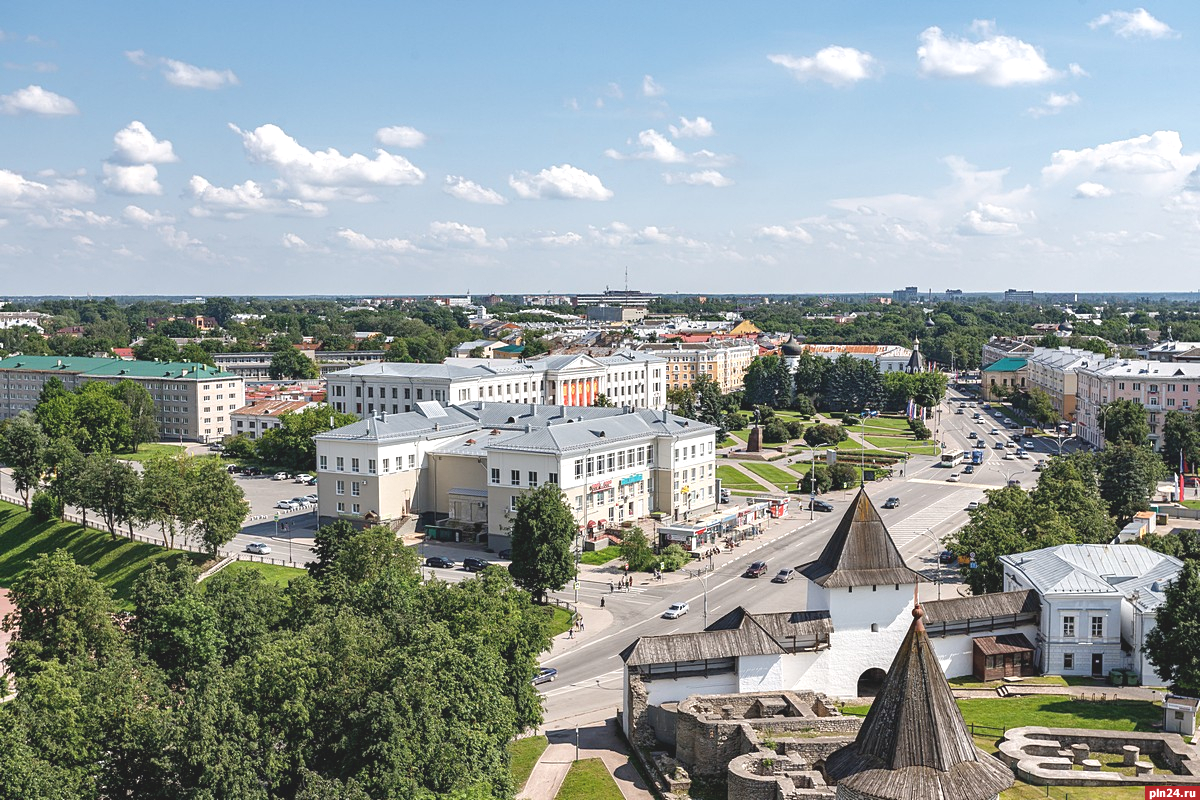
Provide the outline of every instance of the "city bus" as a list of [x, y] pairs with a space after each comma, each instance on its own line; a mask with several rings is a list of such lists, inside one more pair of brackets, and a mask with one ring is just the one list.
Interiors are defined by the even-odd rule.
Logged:
[[968, 455], [965, 451], [958, 450], [956, 451], [944, 451], [941, 455], [941, 466], [951, 468], [963, 463], [967, 459]]

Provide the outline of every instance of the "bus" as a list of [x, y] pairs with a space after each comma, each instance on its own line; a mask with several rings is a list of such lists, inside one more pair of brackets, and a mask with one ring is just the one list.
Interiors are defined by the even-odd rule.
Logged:
[[968, 455], [965, 451], [957, 450], [959, 451], [944, 451], [941, 455], [941, 466], [951, 468], [963, 463], [967, 459]]

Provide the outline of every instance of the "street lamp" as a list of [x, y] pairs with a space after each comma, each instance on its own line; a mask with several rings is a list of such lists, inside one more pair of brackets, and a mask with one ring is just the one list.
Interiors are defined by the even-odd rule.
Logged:
[[707, 630], [708, 622], [708, 598], [707, 594], [708, 590], [708, 581], [709, 573], [701, 571], [701, 577], [703, 585], [703, 608], [704, 626]]
[[937, 571], [935, 581], [937, 586], [938, 600], [942, 599], [941, 595], [942, 577], [942, 563], [938, 547], [942, 542], [933, 535], [932, 528], [928, 528], [923, 532], [919, 532], [917, 536], [926, 536], [935, 544], [935, 556], [937, 559]]
[[1022, 469], [1018, 469], [1010, 473], [1001, 468], [1000, 471], [1005, 476], [1006, 482], [1006, 488], [1012, 480], [1014, 480], [1017, 475], [1024, 474], [1025, 471]]
[[829, 443], [822, 442], [810, 444], [810, 468], [809, 472], [810, 488], [810, 521], [815, 519], [815, 514], [814, 501], [816, 496], [815, 473], [815, 448], [819, 446], [827, 446]]

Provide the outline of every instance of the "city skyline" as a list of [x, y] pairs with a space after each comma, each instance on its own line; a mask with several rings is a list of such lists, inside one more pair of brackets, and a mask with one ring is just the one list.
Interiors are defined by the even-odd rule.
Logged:
[[11, 294], [348, 295], [534, 293], [622, 286], [663, 293], [765, 294], [886, 292], [906, 285], [994, 293], [1013, 287], [1041, 292], [1189, 292], [1185, 267], [1200, 245], [1200, 129], [1182, 80], [1199, 58], [1188, 46], [1199, 12], [1180, 1], [1139, 7], [1087, 2], [1048, 8], [1027, 2], [946, 9], [928, 2], [881, 9], [862, 3], [826, 7], [614, 5], [582, 9], [530, 3], [507, 9], [474, 3], [443, 9], [342, 4], [334, 15], [284, 5], [122, 6], [122, 16], [86, 4], [14, 4], [1, 19], [0, 258]]

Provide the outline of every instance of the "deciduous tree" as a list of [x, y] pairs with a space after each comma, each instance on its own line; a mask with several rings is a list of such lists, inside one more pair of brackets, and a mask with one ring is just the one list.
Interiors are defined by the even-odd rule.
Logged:
[[512, 561], [508, 569], [517, 585], [531, 593], [535, 602], [544, 603], [548, 592], [562, 589], [575, 573], [572, 543], [578, 529], [572, 510], [566, 502], [561, 490], [556, 484], [547, 483], [519, 494], [514, 501], [515, 509], [511, 527]]
[[1200, 561], [1189, 560], [1184, 563], [1179, 575], [1166, 587], [1164, 603], [1157, 610], [1155, 628], [1145, 635], [1145, 651], [1160, 677], [1169, 682], [1176, 692], [1194, 697], [1200, 695], [1200, 650], [1195, 643], [1200, 642]]
[[10, 468], [16, 490], [21, 496], [28, 511], [31, 491], [39, 486], [46, 466], [46, 453], [49, 441], [36, 419], [29, 412], [22, 412], [6, 425], [0, 438], [0, 460]]
[[1149, 439], [1149, 428], [1145, 408], [1136, 401], [1119, 398], [1101, 407], [1099, 417], [1105, 441], [1111, 443], [1124, 443], [1140, 446], [1147, 444]]

